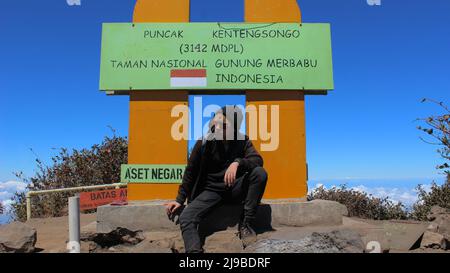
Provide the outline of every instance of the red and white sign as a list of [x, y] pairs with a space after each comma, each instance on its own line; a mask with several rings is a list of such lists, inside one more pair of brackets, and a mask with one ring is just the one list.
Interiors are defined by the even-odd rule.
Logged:
[[171, 70], [171, 87], [206, 87], [207, 85], [207, 76], [206, 69], [188, 69], [186, 70]]
[[94, 209], [100, 206], [110, 204], [117, 201], [126, 202], [127, 200], [127, 189], [116, 189], [99, 191], [91, 192], [84, 192], [80, 193], [80, 210], [85, 210]]

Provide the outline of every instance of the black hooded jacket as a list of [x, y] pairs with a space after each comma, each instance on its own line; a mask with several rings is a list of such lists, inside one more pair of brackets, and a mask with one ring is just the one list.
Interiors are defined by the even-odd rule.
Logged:
[[263, 159], [253, 145], [247, 136], [243, 140], [238, 140], [228, 141], [226, 150], [221, 149], [222, 142], [219, 140], [197, 141], [193, 149], [189, 158], [188, 163], [183, 176], [182, 183], [179, 188], [176, 200], [179, 204], [184, 204], [187, 198], [188, 204], [192, 201], [204, 190], [207, 183], [207, 177], [214, 171], [213, 175], [224, 174], [229, 165], [239, 158], [239, 164], [238, 171], [236, 176], [238, 177], [250, 171], [256, 167], [263, 167]]

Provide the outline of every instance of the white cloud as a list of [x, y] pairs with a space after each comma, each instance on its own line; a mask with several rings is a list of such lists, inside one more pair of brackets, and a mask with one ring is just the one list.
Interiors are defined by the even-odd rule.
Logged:
[[[418, 199], [417, 191], [415, 188], [401, 187], [382, 187], [378, 186], [370, 187], [362, 184], [355, 186], [349, 188], [354, 190], [360, 192], [366, 193], [378, 198], [382, 198], [389, 197], [389, 199], [395, 202], [400, 202], [407, 206], [410, 206], [415, 203]], [[423, 185], [423, 188], [428, 192], [430, 191], [431, 185]], [[324, 185], [319, 183], [308, 192], [310, 192], [317, 188]], [[338, 187], [333, 185], [328, 188]]]
[[[402, 202], [404, 205], [409, 206], [415, 203], [418, 199], [418, 191], [414, 188], [407, 188], [403, 187], [399, 188], [376, 187], [372, 188], [366, 188], [366, 192], [372, 194], [373, 196], [382, 198], [387, 197], [396, 202]], [[429, 192], [431, 188], [431, 185], [422, 185], [425, 191]]]
[[312, 193], [314, 190], [315, 189], [320, 187], [324, 187], [324, 185], [320, 183], [317, 183], [314, 187], [310, 188], [308, 188], [308, 195]]
[[11, 199], [13, 196], [15, 192], [21, 192], [26, 190], [26, 188], [27, 184], [23, 182], [17, 181], [8, 181], [4, 182], [0, 182], [0, 201], [4, 206], [7, 210], [12, 202]]
[[362, 185], [357, 186], [353, 187], [352, 188], [352, 189], [358, 192], [364, 193], [363, 192], [369, 193], [368, 192], [368, 188]]
[[17, 181], [7, 181], [5, 182], [0, 182], [0, 191], [6, 191], [11, 192], [20, 191], [24, 191], [26, 188], [27, 184], [23, 182]]
[[81, 6], [81, 0], [66, 0], [67, 4], [70, 6]]

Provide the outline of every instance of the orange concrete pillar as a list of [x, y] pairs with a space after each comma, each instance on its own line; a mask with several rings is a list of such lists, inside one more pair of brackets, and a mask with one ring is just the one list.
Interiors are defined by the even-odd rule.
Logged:
[[188, 0], [137, 0], [134, 11], [133, 18], [133, 22], [139, 23], [152, 22], [189, 22], [190, 6], [190, 1]]
[[[302, 198], [307, 196], [307, 174], [306, 151], [304, 94], [302, 91], [280, 90], [246, 90], [246, 105], [252, 104], [258, 106], [267, 105], [269, 110], [272, 105], [279, 105], [279, 146], [277, 150], [273, 151], [260, 151], [264, 159], [265, 167], [269, 174], [269, 178], [264, 198], [268, 199], [291, 198]], [[290, 22], [301, 23], [301, 12], [296, 0], [245, 0], [245, 22]], [[260, 149], [261, 140], [252, 141], [257, 149]], [[268, 118], [269, 124], [269, 132], [271, 127], [270, 118]]]
[[[149, 90], [147, 91], [130, 91], [129, 143], [128, 154], [128, 164], [186, 164], [187, 160], [187, 141], [174, 141], [171, 135], [171, 126], [177, 118], [172, 118], [171, 113], [172, 107], [176, 105], [183, 104], [187, 105], [188, 99], [188, 92], [179, 90], [167, 90], [161, 91]], [[138, 0], [135, 6], [133, 18], [133, 22], [189, 22], [189, 0]], [[128, 200], [174, 199], [178, 189], [178, 184], [140, 184], [128, 183]]]
[[245, 22], [272, 22], [295, 23], [301, 23], [301, 11], [298, 5], [296, 0], [245, 0]]

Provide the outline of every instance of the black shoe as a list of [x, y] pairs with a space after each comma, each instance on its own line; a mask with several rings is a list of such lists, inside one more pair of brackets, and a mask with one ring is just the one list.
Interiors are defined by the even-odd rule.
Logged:
[[239, 237], [241, 240], [244, 248], [245, 248], [251, 244], [256, 242], [257, 237], [256, 233], [253, 228], [252, 228], [248, 222], [241, 222], [239, 226]]

